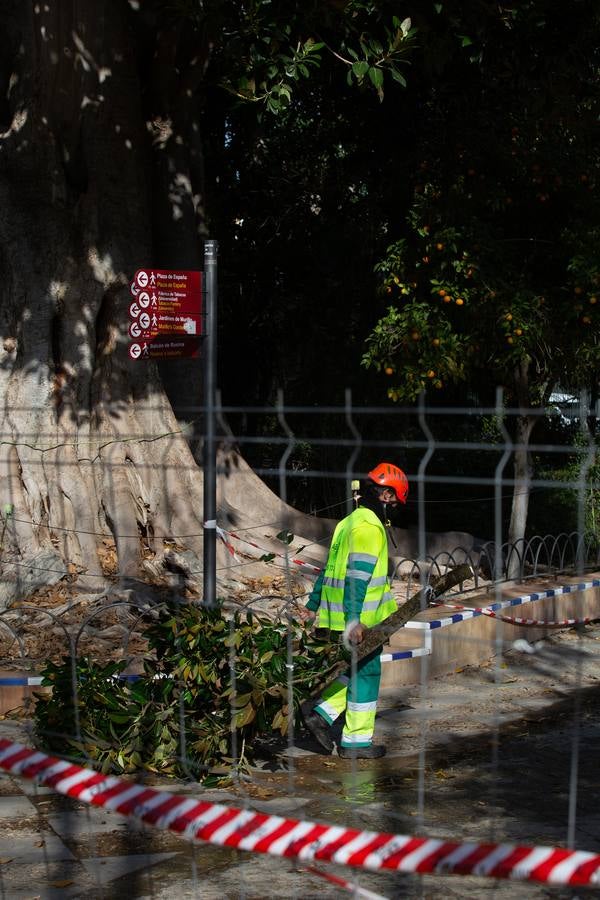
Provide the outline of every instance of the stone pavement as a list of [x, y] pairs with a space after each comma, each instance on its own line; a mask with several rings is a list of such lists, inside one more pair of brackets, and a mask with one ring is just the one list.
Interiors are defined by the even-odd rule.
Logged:
[[[361, 828], [460, 840], [566, 845], [569, 817], [574, 812], [575, 847], [600, 852], [600, 815], [597, 808], [597, 762], [600, 746], [600, 628], [563, 631], [536, 645], [522, 641], [488, 667], [471, 667], [429, 680], [425, 661], [423, 685], [408, 685], [383, 693], [376, 732], [389, 748], [386, 758], [353, 765], [336, 757], [318, 756], [306, 737], [299, 733], [295, 745], [274, 759], [265, 759], [250, 781], [226, 790], [205, 790], [199, 785], [165, 781], [159, 786], [186, 795], [266, 812]], [[29, 900], [36, 898], [125, 898], [135, 900], [199, 897], [211, 900], [274, 898], [323, 898], [349, 896], [347, 892], [291, 861], [203, 845], [192, 846], [176, 836], [138, 826], [118, 815], [85, 805], [18, 778], [0, 775], [0, 899]], [[479, 898], [510, 900], [595, 896], [592, 892], [458, 876], [425, 877], [359, 872], [338, 867], [326, 869], [382, 897]], [[26, 721], [0, 720], [0, 736], [31, 745]]]

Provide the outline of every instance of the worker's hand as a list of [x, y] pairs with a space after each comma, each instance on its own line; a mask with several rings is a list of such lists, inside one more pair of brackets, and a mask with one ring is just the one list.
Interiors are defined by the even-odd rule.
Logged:
[[368, 629], [363, 625], [361, 623], [357, 623], [352, 629], [348, 635], [348, 639], [351, 644], [356, 645], [360, 644], [363, 640], [365, 636]]
[[316, 614], [314, 611], [310, 610], [305, 607], [301, 607], [303, 608], [298, 608], [297, 614], [297, 618], [305, 624], [310, 625], [315, 622]]

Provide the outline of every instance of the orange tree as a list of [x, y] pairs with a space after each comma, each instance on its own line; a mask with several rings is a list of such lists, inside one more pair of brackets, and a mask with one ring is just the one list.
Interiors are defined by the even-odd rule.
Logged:
[[504, 384], [508, 402], [520, 410], [516, 420], [515, 479], [509, 541], [525, 535], [531, 465], [528, 449], [536, 408], [544, 407], [557, 383], [590, 387], [596, 397], [600, 364], [600, 263], [598, 185], [600, 175], [598, 51], [592, 38], [599, 21], [597, 7], [584, 1], [573, 5], [567, 16], [554, 4], [536, 0], [491, 13], [477, 33], [462, 36], [478, 66], [457, 64], [445, 80], [424, 93], [418, 124], [418, 158], [411, 180], [411, 198], [407, 215], [396, 224], [396, 238], [376, 267], [387, 308], [367, 339], [363, 364], [386, 374], [390, 399], [413, 402], [424, 389], [434, 394], [450, 384]]

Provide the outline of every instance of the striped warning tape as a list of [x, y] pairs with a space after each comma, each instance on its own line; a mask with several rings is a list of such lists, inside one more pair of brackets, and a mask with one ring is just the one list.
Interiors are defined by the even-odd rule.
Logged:
[[[482, 607], [483, 614], [509, 624], [521, 626], [556, 627], [569, 627], [582, 624], [588, 624], [598, 620], [598, 617], [571, 618], [560, 620], [552, 620], [515, 617], [500, 615], [493, 611]], [[446, 603], [442, 600], [433, 604], [456, 610], [465, 610], [467, 607], [455, 604]]]
[[407, 873], [458, 874], [541, 882], [557, 885], [600, 885], [600, 854], [553, 847], [482, 843], [465, 843], [354, 829], [288, 818], [187, 798], [134, 783], [115, 776], [108, 776], [5, 739], [0, 739], [0, 767], [9, 773], [30, 779], [80, 801], [111, 810], [163, 830], [169, 830], [190, 840], [306, 861], [326, 861], [370, 870], [399, 871]]
[[314, 866], [307, 866], [302, 870], [318, 876], [352, 893], [354, 897], [361, 898], [363, 900], [388, 900], [381, 895], [376, 894], [364, 888], [341, 877], [322, 870]]
[[430, 630], [450, 626], [457, 623], [483, 615], [489, 615], [500, 610], [551, 597], [588, 590], [595, 587], [600, 587], [600, 579], [593, 579], [592, 581], [562, 586], [496, 602], [485, 607], [470, 609], [462, 608], [462, 611], [454, 613], [442, 619], [427, 621], [420, 621], [412, 620], [406, 623], [404, 627], [409, 629]]
[[229, 553], [237, 560], [235, 549], [231, 542], [226, 538], [228, 533], [217, 525], [216, 530], [217, 536], [222, 540]]
[[[419, 630], [433, 630], [451, 625], [483, 615], [497, 618], [507, 623], [522, 626], [533, 625], [541, 627], [568, 627], [577, 624], [587, 624], [596, 617], [577, 618], [553, 621], [529, 619], [495, 615], [498, 610], [554, 596], [578, 592], [600, 586], [600, 578], [592, 581], [562, 586], [497, 602], [486, 607], [468, 609], [447, 604], [442, 605], [461, 610], [443, 619], [427, 621], [410, 620], [404, 627]], [[431, 655], [431, 647], [381, 654], [382, 663]], [[0, 677], [0, 687], [21, 686], [39, 686], [43, 682], [40, 676], [26, 677], [17, 677]], [[140, 676], [132, 675], [121, 676], [126, 680], [135, 680]]]
[[488, 610], [485, 614], [491, 617], [510, 624], [522, 626], [555, 627], [570, 627], [575, 625], [588, 624], [593, 621], [597, 620], [598, 617], [574, 618], [554, 621], [550, 620], [542, 620], [517, 617], [511, 617], [503, 615], [498, 615], [494, 612]]
[[364, 900], [389, 900], [387, 898], [361, 887], [354, 882], [350, 882], [341, 877], [322, 870], [314, 866], [306, 866], [304, 871], [317, 875], [335, 885], [341, 887], [345, 890], [350, 892], [355, 897]]
[[[34, 687], [42, 685], [43, 676], [0, 676], [0, 687]], [[431, 655], [431, 648], [415, 648], [415, 649], [381, 654], [381, 662], [386, 663], [406, 659], [414, 658], [422, 656]], [[142, 676], [135, 674], [122, 674], [114, 677], [123, 681], [134, 682], [140, 679]]]
[[279, 551], [273, 550], [268, 551], [256, 543], [238, 535], [234, 532], [228, 531], [224, 533], [238, 541], [259, 550], [264, 554], [272, 554], [277, 557], [286, 560], [291, 563], [307, 569], [317, 574], [320, 572], [322, 567], [316, 566], [301, 559], [292, 557]]
[[40, 686], [43, 680], [42, 676], [31, 676], [27, 677], [17, 676], [8, 676], [4, 677], [0, 677], [0, 687], [25, 686]]

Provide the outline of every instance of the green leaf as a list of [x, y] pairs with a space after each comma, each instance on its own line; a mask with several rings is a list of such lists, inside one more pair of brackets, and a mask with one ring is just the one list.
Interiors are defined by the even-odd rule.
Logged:
[[359, 61], [352, 64], [352, 71], [359, 81], [365, 76], [369, 69], [369, 64], [365, 61]]
[[238, 695], [231, 701], [231, 705], [236, 708], [244, 707], [248, 704], [252, 697], [252, 692], [248, 692], [243, 694]]
[[382, 87], [384, 79], [383, 71], [379, 68], [373, 67], [369, 67], [368, 70], [369, 77], [374, 86], [379, 89]]
[[127, 714], [123, 713], [119, 714], [120, 713], [110, 713], [109, 717], [112, 722], [119, 724], [123, 724], [128, 722], [131, 720], [131, 716]]
[[239, 729], [251, 723], [254, 719], [256, 715], [256, 711], [250, 702], [238, 712], [234, 719], [234, 726]]
[[389, 71], [393, 79], [404, 87], [408, 86], [406, 80], [399, 70], [394, 67], [390, 67]]

